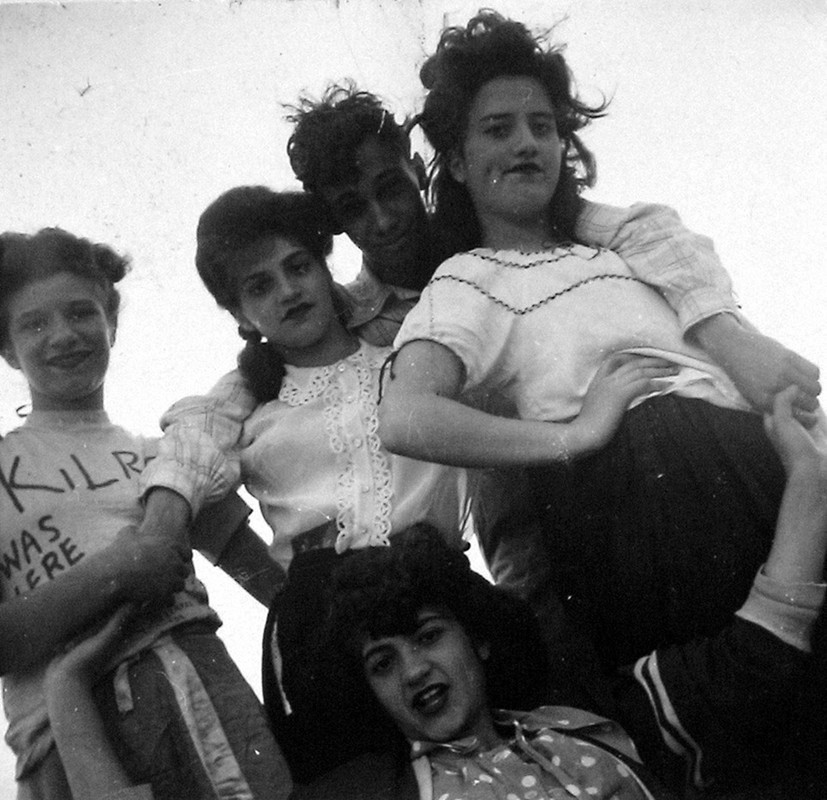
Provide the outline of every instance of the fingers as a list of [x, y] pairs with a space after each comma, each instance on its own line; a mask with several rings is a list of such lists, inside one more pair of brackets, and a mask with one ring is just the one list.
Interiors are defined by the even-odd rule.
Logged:
[[777, 419], [781, 419], [792, 418], [793, 401], [797, 396], [798, 386], [792, 385], [777, 393], [774, 398], [773, 403], [773, 416]]

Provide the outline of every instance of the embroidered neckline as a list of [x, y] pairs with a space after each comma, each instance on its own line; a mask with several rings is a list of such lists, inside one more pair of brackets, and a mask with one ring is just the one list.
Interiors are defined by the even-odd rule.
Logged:
[[286, 371], [279, 393], [278, 400], [292, 406], [300, 406], [311, 402], [321, 396], [329, 386], [331, 381], [337, 370], [347, 369], [349, 365], [357, 368], [361, 363], [370, 368], [380, 368], [385, 359], [386, 354], [361, 342], [358, 350], [333, 364], [316, 367], [297, 367], [286, 364]]
[[[597, 257], [605, 251], [605, 247], [597, 249], [572, 242], [567, 242], [549, 250], [531, 251], [530, 252], [513, 249], [496, 250], [489, 248], [479, 248], [469, 251], [469, 254], [483, 260], [503, 267], [524, 270], [555, 263], [572, 256], [588, 261]], [[518, 260], [506, 257], [512, 254], [528, 261]]]
[[448, 281], [464, 285], [478, 292], [493, 303], [507, 310], [517, 316], [524, 316], [583, 286], [599, 281], [610, 280], [643, 283], [634, 276], [608, 273], [591, 276], [568, 286], [527, 306], [517, 307], [494, 295], [475, 281], [452, 274], [439, 275], [432, 278], [431, 283], [435, 284], [441, 281]]

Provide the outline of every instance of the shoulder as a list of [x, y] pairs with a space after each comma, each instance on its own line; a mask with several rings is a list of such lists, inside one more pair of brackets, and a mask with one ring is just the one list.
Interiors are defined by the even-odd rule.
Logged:
[[419, 797], [415, 776], [409, 761], [398, 753], [390, 752], [377, 752], [365, 754], [335, 769], [306, 787], [300, 787], [294, 790], [290, 800], [409, 800], [415, 800]]
[[376, 345], [360, 337], [359, 339], [360, 345], [360, 351], [372, 367], [381, 367], [393, 351], [392, 345]]
[[617, 234], [626, 226], [638, 226], [669, 230], [682, 225], [678, 212], [670, 206], [654, 203], [638, 202], [626, 207], [616, 206], [584, 200], [575, 227], [575, 235], [578, 240], [589, 242], [596, 239], [600, 240], [606, 233]]
[[496, 256], [496, 251], [480, 248], [477, 249], [458, 253], [450, 257], [441, 263], [437, 268], [430, 282], [438, 281], [439, 276], [467, 270], [490, 268], [494, 261], [492, 256]]

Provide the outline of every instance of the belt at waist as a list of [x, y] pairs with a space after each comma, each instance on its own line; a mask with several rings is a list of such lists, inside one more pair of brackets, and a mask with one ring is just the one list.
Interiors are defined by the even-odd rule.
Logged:
[[317, 527], [304, 532], [296, 536], [291, 539], [291, 544], [294, 556], [314, 550], [329, 548], [334, 548], [338, 533], [338, 529], [335, 519]]

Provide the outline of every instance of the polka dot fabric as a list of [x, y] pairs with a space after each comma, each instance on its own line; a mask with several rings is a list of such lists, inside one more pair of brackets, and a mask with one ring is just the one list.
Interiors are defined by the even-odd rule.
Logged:
[[[473, 739], [440, 745], [417, 743], [413, 751], [415, 755], [427, 752], [431, 764], [434, 800], [569, 800], [576, 797], [585, 800], [643, 800], [650, 797], [623, 761], [594, 743], [577, 738], [576, 728], [569, 733], [558, 729], [574, 722], [564, 717], [557, 720], [555, 726], [534, 727], [531, 719], [522, 722], [514, 717], [509, 720], [514, 735], [491, 750], [479, 749]], [[589, 732], [593, 735], [596, 725], [590, 725]]]

